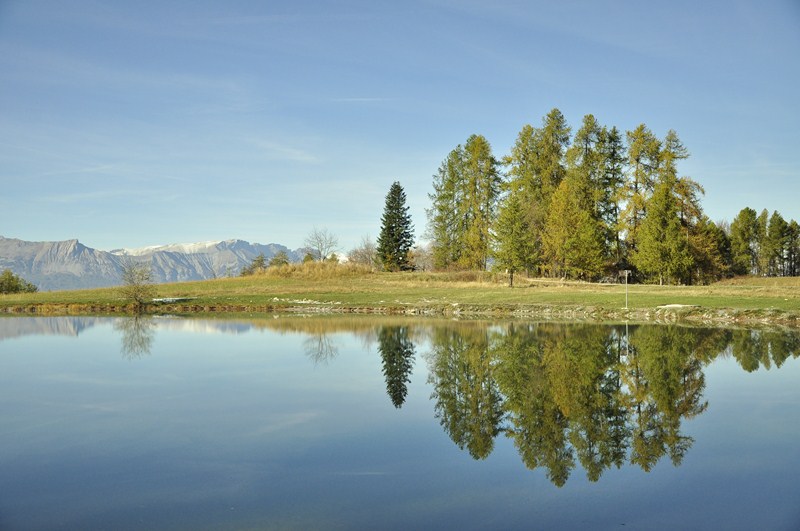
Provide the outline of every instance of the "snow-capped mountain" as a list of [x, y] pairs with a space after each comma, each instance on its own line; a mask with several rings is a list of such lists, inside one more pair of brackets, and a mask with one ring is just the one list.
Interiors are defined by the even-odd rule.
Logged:
[[120, 284], [122, 265], [128, 260], [150, 263], [155, 283], [206, 279], [227, 276], [235, 276], [259, 254], [263, 254], [268, 260], [280, 251], [285, 251], [291, 261], [299, 261], [304, 254], [303, 250], [291, 250], [279, 244], [258, 244], [235, 239], [222, 241], [174, 244], [133, 249], [119, 249], [108, 252], [86, 247], [76, 240], [53, 242], [30, 242], [0, 237], [0, 271], [7, 268], [38, 286], [42, 291], [112, 286]]

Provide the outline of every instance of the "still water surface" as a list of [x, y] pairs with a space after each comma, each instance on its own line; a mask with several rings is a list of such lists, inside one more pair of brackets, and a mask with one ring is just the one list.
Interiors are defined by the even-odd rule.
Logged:
[[0, 318], [0, 529], [800, 529], [800, 336], [796, 332], [709, 329], [663, 326], [433, 321], [312, 317], [273, 317], [247, 320], [211, 320], [168, 318]]

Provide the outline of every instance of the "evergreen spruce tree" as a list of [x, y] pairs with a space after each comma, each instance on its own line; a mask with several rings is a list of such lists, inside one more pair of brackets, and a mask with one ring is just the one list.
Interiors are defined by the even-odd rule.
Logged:
[[620, 203], [623, 197], [623, 188], [625, 181], [625, 167], [627, 155], [621, 134], [615, 126], [609, 130], [605, 128], [601, 133], [599, 145], [603, 163], [601, 192], [598, 208], [604, 226], [607, 243], [606, 247], [610, 252], [613, 263], [623, 269], [622, 265], [625, 260], [625, 253], [620, 236]]
[[408, 261], [409, 252], [413, 245], [413, 227], [406, 203], [406, 195], [402, 187], [398, 182], [394, 182], [391, 187], [386, 197], [381, 230], [378, 240], [377, 250], [379, 258], [385, 269], [389, 271], [409, 270], [411, 267]]
[[410, 375], [413, 369], [415, 350], [414, 344], [408, 336], [408, 327], [381, 327], [378, 333], [378, 349], [381, 355], [383, 366], [383, 371], [386, 381], [387, 392], [395, 408], [401, 408], [406, 398], [408, 392], [407, 385], [410, 381]]

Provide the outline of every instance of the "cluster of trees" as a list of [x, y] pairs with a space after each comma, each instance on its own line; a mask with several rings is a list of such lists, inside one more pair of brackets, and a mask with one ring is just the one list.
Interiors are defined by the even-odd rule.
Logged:
[[795, 220], [787, 221], [776, 211], [770, 216], [766, 209], [759, 213], [748, 207], [741, 210], [730, 226], [730, 252], [732, 272], [736, 274], [750, 274], [762, 276], [800, 276], [800, 227]]
[[38, 291], [38, 287], [15, 274], [9, 269], [5, 269], [0, 275], [0, 294], [27, 293], [33, 293]]
[[[735, 259], [737, 248], [726, 228], [711, 221], [703, 212], [699, 199], [705, 193], [701, 185], [688, 177], [679, 175], [678, 163], [690, 154], [672, 129], [660, 140], [644, 123], [623, 135], [617, 128], [600, 125], [593, 115], [586, 115], [574, 137], [562, 113], [555, 108], [543, 118], [541, 127], [523, 126], [510, 153], [500, 160], [493, 155], [490, 144], [483, 136], [473, 135], [449, 153], [433, 178], [432, 205], [427, 211], [434, 266], [439, 269], [486, 269], [490, 262], [511, 274], [512, 285], [514, 272], [582, 279], [596, 279], [628, 269], [637, 280], [664, 283], [705, 283], [739, 271]], [[785, 262], [795, 260], [791, 244], [791, 228], [774, 229], [783, 235], [781, 252], [770, 246], [782, 265], [757, 271], [786, 273], [793, 269]], [[749, 252], [761, 249], [761, 243], [749, 243]]]
[[265, 255], [262, 253], [255, 257], [250, 264], [242, 268], [239, 276], [250, 276], [264, 271], [269, 267], [279, 267], [290, 263], [288, 255], [285, 251], [279, 251], [267, 262]]

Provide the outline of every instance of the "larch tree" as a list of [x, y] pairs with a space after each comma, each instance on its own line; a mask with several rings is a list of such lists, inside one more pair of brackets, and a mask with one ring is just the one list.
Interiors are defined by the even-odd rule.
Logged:
[[769, 262], [768, 235], [769, 214], [767, 209], [763, 209], [756, 219], [755, 233], [756, 251], [756, 275], [763, 276], [768, 274]]
[[530, 220], [525, 214], [525, 210], [520, 200], [520, 194], [511, 193], [507, 195], [501, 204], [494, 229], [495, 243], [494, 257], [496, 261], [495, 266], [500, 269], [508, 270], [509, 276], [509, 285], [513, 288], [514, 274], [519, 271], [529, 271], [538, 261], [536, 245], [530, 237]]
[[[604, 268], [609, 265], [618, 261], [614, 252], [618, 248], [617, 239], [617, 212], [615, 198], [618, 194], [618, 188], [622, 183], [621, 162], [618, 158], [623, 154], [619, 151], [621, 146], [614, 146], [609, 150], [605, 145], [609, 138], [609, 132], [597, 122], [592, 114], [584, 116], [581, 128], [576, 133], [571, 145], [566, 153], [568, 179], [572, 179], [573, 191], [580, 207], [589, 213], [600, 229], [599, 237], [604, 258]], [[617, 157], [607, 168], [606, 156]], [[617, 175], [607, 174], [607, 169], [618, 172]]]
[[688, 247], [688, 242], [679, 218], [673, 190], [675, 180], [665, 179], [660, 182], [652, 196], [647, 202], [647, 214], [640, 226], [637, 246], [631, 257], [632, 264], [641, 272], [648, 276], [658, 279], [659, 285], [665, 282], [679, 282], [685, 279], [691, 268], [692, 262]]
[[787, 262], [787, 276], [796, 276], [800, 275], [800, 226], [795, 220], [791, 220], [788, 224], [787, 231], [787, 254], [786, 258]]
[[545, 260], [552, 275], [570, 278], [591, 279], [599, 276], [602, 271], [604, 263], [603, 234], [600, 224], [580, 202], [577, 190], [578, 185], [573, 178], [569, 177], [559, 185], [553, 197], [543, 237]]
[[691, 283], [708, 284], [728, 275], [730, 267], [730, 241], [728, 235], [715, 223], [703, 215], [694, 226], [689, 238], [689, 246], [693, 261], [691, 273], [689, 279]]
[[409, 260], [409, 253], [414, 244], [412, 223], [409, 208], [406, 204], [406, 194], [399, 182], [393, 182], [386, 197], [381, 230], [377, 243], [377, 251], [379, 259], [387, 271], [398, 271], [412, 269]]
[[659, 283], [670, 282], [688, 282], [693, 260], [689, 249], [690, 231], [690, 219], [699, 216], [699, 212], [690, 211], [688, 199], [680, 201], [681, 196], [686, 194], [683, 190], [692, 190], [691, 181], [678, 179], [677, 161], [688, 158], [689, 154], [675, 132], [671, 129], [667, 134], [658, 152], [657, 180], [658, 184], [650, 199], [645, 202], [646, 215], [641, 224], [638, 237], [638, 245], [631, 257], [633, 264], [643, 273], [658, 277]]
[[757, 266], [756, 240], [757, 224], [757, 215], [754, 209], [745, 206], [736, 216], [730, 226], [730, 230], [732, 270], [734, 274], [743, 275], [749, 274], [755, 271]]
[[432, 205], [426, 211], [428, 222], [426, 236], [430, 239], [434, 269], [444, 269], [450, 267], [458, 261], [463, 251], [464, 220], [462, 216], [463, 182], [463, 147], [460, 145], [451, 151], [442, 163], [433, 178], [433, 192], [429, 195]]
[[498, 169], [498, 162], [493, 155], [489, 142], [482, 135], [472, 135], [467, 141], [464, 148], [464, 174], [463, 215], [466, 223], [464, 238], [465, 252], [461, 255], [460, 265], [467, 269], [486, 270], [491, 250], [491, 229], [496, 213], [501, 181]]
[[655, 187], [659, 163], [660, 143], [657, 138], [644, 124], [640, 124], [635, 130], [627, 132], [628, 150], [628, 176], [623, 191], [625, 207], [622, 213], [623, 229], [626, 235], [626, 244], [630, 252], [634, 252], [638, 242], [638, 231], [646, 212], [646, 204]]
[[486, 269], [491, 248], [491, 226], [495, 218], [501, 183], [497, 161], [493, 155], [490, 144], [482, 135], [471, 135], [463, 147], [459, 146], [450, 153], [434, 177], [434, 191], [429, 196], [433, 204], [427, 212], [428, 224], [427, 236], [432, 241], [434, 266], [439, 269], [453, 267], [465, 269]]
[[525, 125], [520, 131], [514, 144], [511, 149], [511, 153], [503, 158], [503, 164], [506, 168], [508, 197], [514, 197], [521, 211], [522, 221], [526, 227], [526, 234], [514, 236], [526, 240], [531, 252], [527, 259], [533, 268], [539, 264], [541, 244], [541, 236], [546, 218], [546, 206], [544, 200], [541, 176], [537, 170], [537, 129], [529, 125]]
[[771, 276], [785, 276], [786, 269], [786, 263], [785, 258], [787, 254], [787, 249], [789, 238], [789, 225], [778, 211], [774, 211], [769, 220], [764, 250], [767, 260], [767, 274]]
[[571, 129], [568, 125], [565, 118], [559, 109], [553, 108], [544, 118], [537, 145], [538, 149], [537, 169], [541, 176], [542, 185], [545, 201], [554, 194], [561, 182], [566, 176], [566, 169], [564, 161], [566, 152], [570, 142]]
[[566, 153], [567, 167], [567, 172], [572, 175], [578, 188], [579, 200], [595, 219], [600, 219], [599, 205], [602, 195], [603, 155], [600, 150], [600, 142], [603, 131], [593, 115], [585, 115], [581, 127], [576, 133], [571, 145]]
[[507, 172], [509, 193], [518, 195], [529, 229], [528, 239], [532, 242], [534, 253], [531, 258], [536, 259], [541, 253], [539, 252], [553, 194], [566, 175], [565, 156], [570, 140], [570, 129], [563, 114], [555, 107], [542, 120], [542, 128], [535, 128], [529, 125], [524, 126], [520, 132], [509, 156], [504, 157], [503, 162]]

